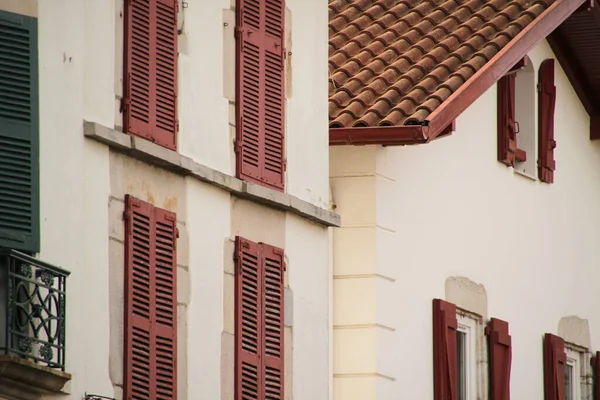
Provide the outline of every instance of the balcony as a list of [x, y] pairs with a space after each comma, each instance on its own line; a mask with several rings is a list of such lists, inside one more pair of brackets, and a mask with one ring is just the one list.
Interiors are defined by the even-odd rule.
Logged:
[[66, 271], [14, 250], [2, 248], [0, 252], [0, 397], [4, 396], [11, 399], [35, 400], [45, 393], [59, 393], [71, 376], [65, 372], [66, 310], [66, 280], [70, 273]]

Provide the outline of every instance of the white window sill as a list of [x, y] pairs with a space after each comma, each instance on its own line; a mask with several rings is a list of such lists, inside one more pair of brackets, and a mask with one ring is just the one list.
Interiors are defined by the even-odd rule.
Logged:
[[536, 176], [530, 174], [521, 170], [514, 168], [512, 168], [514, 173], [518, 175], [522, 176], [529, 179], [533, 181], [537, 181], [537, 180]]

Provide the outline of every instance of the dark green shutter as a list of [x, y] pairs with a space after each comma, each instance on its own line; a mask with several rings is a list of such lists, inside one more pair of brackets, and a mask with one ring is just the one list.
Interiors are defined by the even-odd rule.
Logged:
[[39, 228], [39, 127], [38, 94], [38, 52], [37, 19], [12, 13], [0, 11], [0, 247], [9, 247], [30, 252], [38, 252], [40, 247]]

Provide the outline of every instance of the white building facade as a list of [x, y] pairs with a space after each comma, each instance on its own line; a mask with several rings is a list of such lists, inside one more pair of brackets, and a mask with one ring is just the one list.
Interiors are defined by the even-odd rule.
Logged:
[[[365, 399], [509, 399], [593, 399], [598, 369], [589, 362], [600, 347], [600, 318], [597, 312], [600, 251], [596, 242], [600, 231], [599, 190], [600, 144], [590, 138], [590, 116], [561, 63], [555, 61], [554, 160], [553, 183], [543, 182], [538, 170], [540, 152], [539, 88], [541, 63], [558, 58], [545, 37], [554, 27], [527, 46], [513, 60], [528, 57], [516, 76], [516, 119], [520, 125], [516, 145], [527, 152], [527, 159], [508, 167], [498, 159], [500, 86], [496, 83], [512, 66], [508, 64], [458, 113], [452, 135], [412, 146], [392, 146], [408, 143], [403, 130], [415, 127], [386, 124], [398, 110], [424, 110], [428, 100], [445, 94], [434, 89], [419, 97], [436, 67], [427, 70], [412, 92], [401, 78], [394, 82], [392, 73], [404, 67], [403, 74], [415, 79], [414, 65], [426, 65], [427, 52], [437, 57], [442, 50], [426, 41], [428, 37], [447, 44], [435, 27], [451, 23], [439, 15], [441, 10], [463, 20], [451, 31], [460, 36], [462, 27], [469, 24], [473, 32], [500, 22], [486, 5], [471, 5], [476, 18], [464, 17], [465, 8], [436, 4], [376, 6], [374, 1], [357, 8], [359, 2], [330, 2], [330, 121], [332, 145], [330, 149], [332, 200], [342, 219], [342, 228], [334, 228], [334, 398], [338, 400]], [[488, 62], [498, 66], [515, 42], [528, 40], [518, 35]], [[517, 21], [527, 9], [511, 10], [510, 2], [498, 2], [494, 5]], [[536, 17], [544, 19], [567, 2], [555, 1]], [[376, 22], [350, 34], [350, 25], [360, 24], [366, 14]], [[440, 104], [459, 103], [470, 94], [466, 90]], [[433, 26], [417, 24], [410, 19], [419, 11]], [[461, 53], [459, 43], [438, 65], [450, 65], [452, 55]], [[438, 116], [434, 110], [429, 123], [430, 134]], [[415, 62], [406, 68], [401, 63], [413, 55]], [[388, 112], [388, 105], [402, 88], [401, 94]], [[464, 85], [485, 75], [477, 72]], [[485, 54], [485, 43], [473, 53]], [[534, 21], [522, 33], [534, 31]], [[464, 60], [477, 60], [467, 52]], [[376, 113], [383, 123], [373, 123]], [[472, 44], [469, 35], [461, 43]], [[342, 24], [342, 16], [353, 16]], [[353, 60], [363, 63], [354, 69]], [[365, 78], [367, 70], [376, 77]], [[394, 45], [399, 54], [389, 53]], [[435, 84], [447, 84], [445, 77]], [[487, 40], [498, 38], [495, 31]], [[375, 24], [384, 25], [379, 33]]]
[[[260, 25], [268, 16], [267, 6], [280, 10], [282, 32], [260, 33], [283, 42], [286, 52], [280, 51], [281, 79], [276, 89], [282, 96], [280, 133], [283, 139], [279, 188], [248, 179], [238, 173], [241, 122], [237, 84], [241, 20], [235, 16], [242, 8], [252, 11], [253, 3], [229, 0], [189, 2], [173, 1], [1, 0], [0, 5], [0, 65], [4, 111], [9, 109], [10, 61], [15, 31], [28, 24], [38, 30], [29, 30], [30, 62], [39, 64], [30, 74], [29, 88], [40, 96], [28, 103], [39, 115], [39, 130], [32, 129], [40, 154], [30, 153], [31, 160], [39, 160], [39, 192], [32, 177], [29, 195], [40, 203], [27, 209], [33, 221], [39, 215], [38, 245], [24, 246], [4, 240], [4, 267], [29, 265], [35, 273], [24, 291], [36, 288], [45, 295], [53, 293], [62, 309], [47, 311], [60, 321], [65, 318], [64, 335], [32, 332], [46, 316], [39, 300], [26, 301], [21, 311], [34, 324], [15, 332], [17, 293], [6, 288], [4, 338], [0, 399], [94, 399], [93, 395], [115, 398], [235, 399], [245, 390], [282, 399], [328, 398], [330, 390], [330, 256], [328, 227], [340, 225], [340, 219], [329, 207], [326, 93], [327, 68], [313, 60], [326, 58], [327, 6], [318, 1], [297, 0], [258, 2]], [[135, 90], [147, 90], [146, 101], [173, 106], [172, 125], [128, 133], [124, 116], [136, 106]], [[255, 373], [248, 387], [242, 385], [242, 349], [272, 358], [268, 368], [252, 363]], [[162, 45], [171, 46], [170, 92], [160, 85]], [[52, 272], [55, 285], [62, 270], [69, 271], [64, 292], [40, 284], [43, 270]], [[153, 59], [158, 65], [142, 73], [127, 51]], [[59, 335], [63, 340], [50, 356], [38, 352], [46, 343], [57, 344]], [[261, 336], [245, 336], [243, 328], [253, 324]], [[13, 166], [5, 160], [0, 160], [0, 176]], [[248, 307], [255, 310], [254, 320], [243, 319]], [[15, 286], [25, 277], [12, 269]], [[170, 132], [170, 142], [163, 142], [160, 129]], [[57, 266], [59, 270], [36, 264], [38, 260]], [[158, 30], [144, 42], [149, 27]], [[150, 110], [151, 117], [160, 120], [160, 111]], [[160, 20], [160, 10], [167, 10], [168, 19]], [[258, 274], [247, 282], [246, 270]], [[10, 135], [8, 122], [0, 136]], [[244, 340], [255, 340], [249, 351]], [[135, 86], [146, 76], [148, 85]], [[143, 22], [146, 8], [151, 22]], [[259, 257], [253, 265], [245, 257]], [[248, 298], [253, 286], [259, 294]], [[36, 236], [34, 223], [28, 232]], [[133, 27], [125, 21], [133, 16]]]

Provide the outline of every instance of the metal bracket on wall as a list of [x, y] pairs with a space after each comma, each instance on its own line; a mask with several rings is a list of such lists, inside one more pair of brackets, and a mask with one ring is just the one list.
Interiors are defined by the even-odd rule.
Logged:
[[83, 400], [117, 400], [116, 398], [98, 395], [92, 394], [87, 394], [87, 392], [86, 392]]

